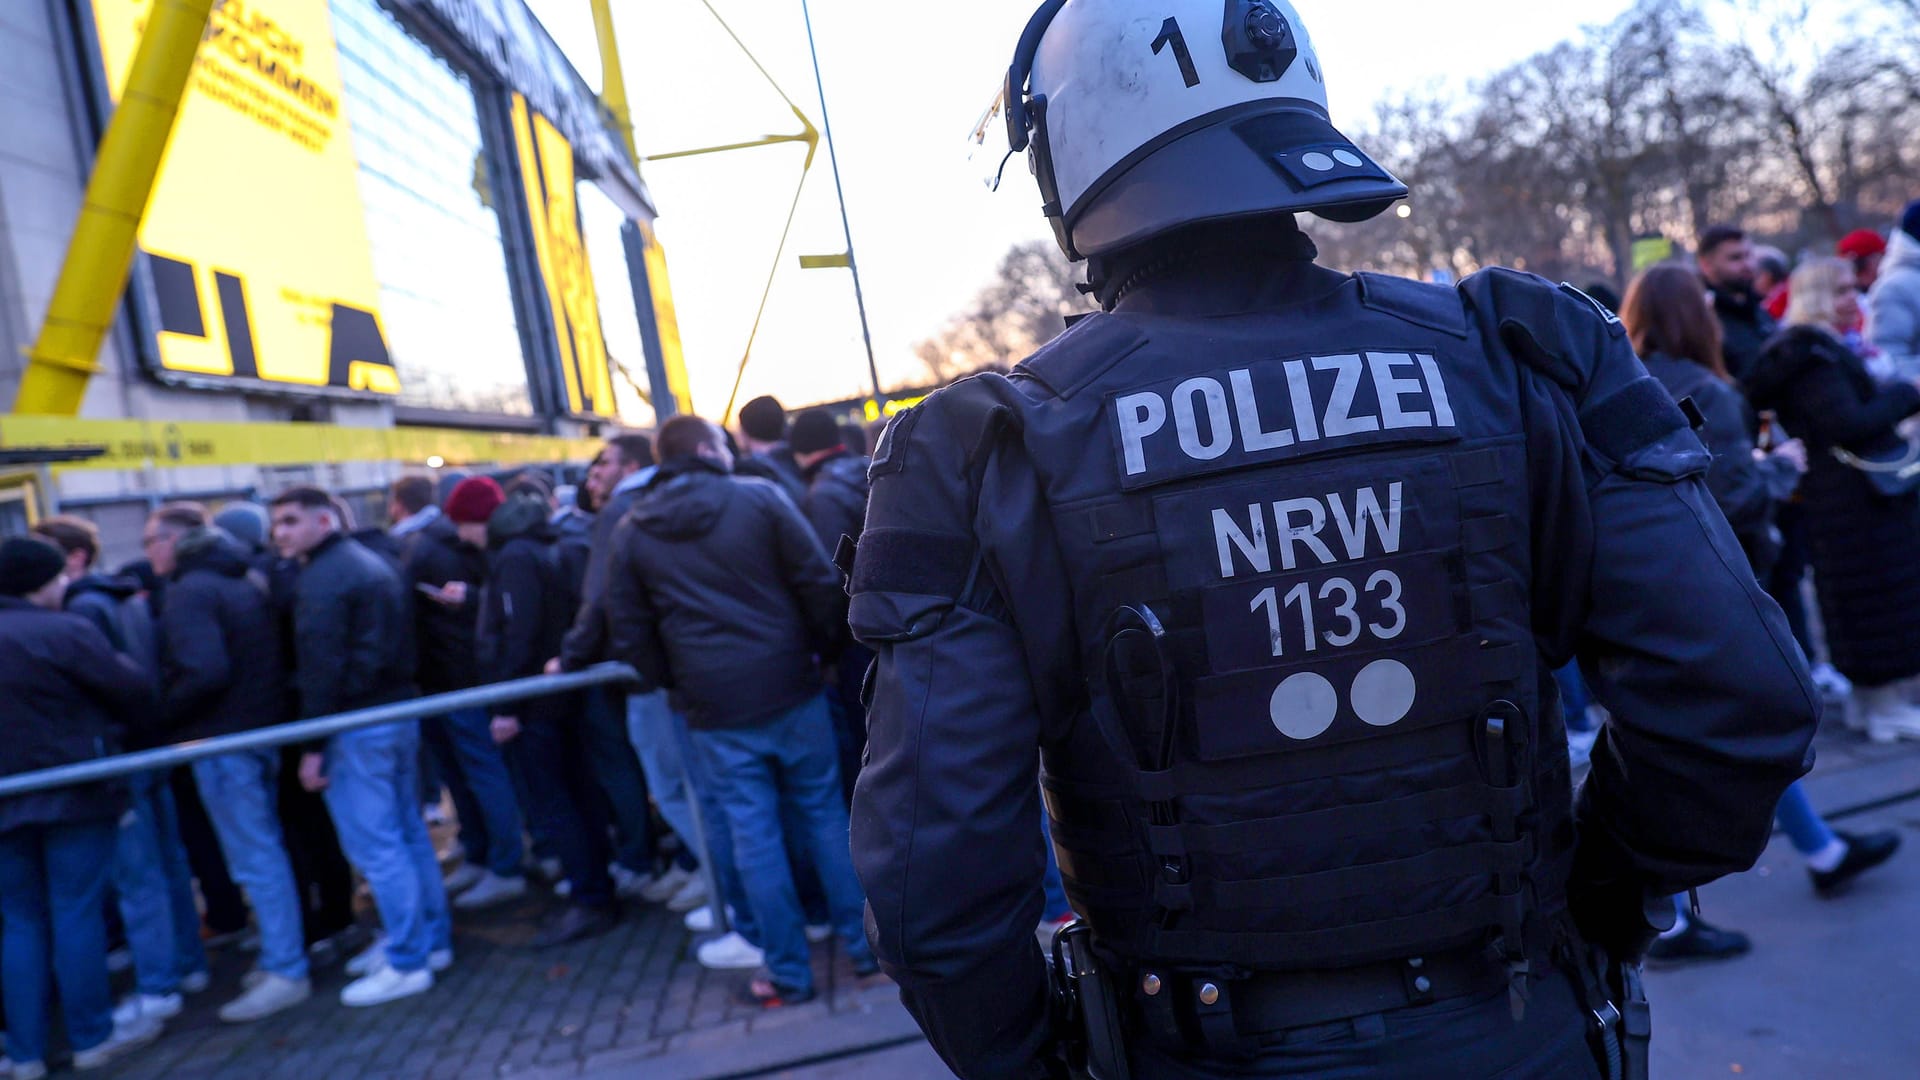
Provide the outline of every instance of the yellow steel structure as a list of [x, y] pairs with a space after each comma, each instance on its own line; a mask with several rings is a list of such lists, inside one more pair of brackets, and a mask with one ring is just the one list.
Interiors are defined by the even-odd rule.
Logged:
[[52, 466], [52, 472], [217, 466], [292, 466], [355, 462], [396, 462], [425, 464], [437, 459], [445, 465], [518, 464], [579, 462], [589, 459], [602, 444], [597, 440], [430, 428], [358, 428], [304, 423], [227, 423], [149, 420], [89, 420], [52, 416], [0, 415], [0, 450], [22, 448], [95, 447], [105, 450], [99, 456]]
[[29, 361], [13, 407], [15, 412], [70, 417], [78, 413], [97, 363], [98, 352], [116, 314], [135, 251], [139, 229], [215, 0], [155, 0], [129, 73], [125, 91], [100, 144], [80, 215], [37, 342], [29, 351]]
[[602, 85], [600, 97], [623, 139], [636, 168], [640, 162], [614, 26], [610, 0], [590, 0], [602, 65]]

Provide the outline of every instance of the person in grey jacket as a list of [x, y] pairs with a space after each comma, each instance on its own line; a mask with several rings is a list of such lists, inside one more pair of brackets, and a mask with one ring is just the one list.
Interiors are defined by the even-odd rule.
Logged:
[[1871, 292], [1868, 332], [1872, 345], [1900, 378], [1920, 377], [1920, 198], [1907, 205], [1898, 228], [1893, 231], [1877, 280]]
[[[423, 993], [434, 986], [434, 973], [451, 967], [451, 918], [435, 852], [418, 809], [420, 724], [414, 719], [332, 735], [322, 752], [311, 750], [303, 756], [299, 777], [308, 790], [323, 791], [346, 855], [368, 881], [386, 930], [381, 940], [348, 964], [348, 973], [359, 977], [341, 992], [341, 1002], [351, 1007], [378, 1005]], [[409, 590], [396, 566], [343, 533], [340, 516], [327, 492], [295, 487], [272, 501], [273, 537], [283, 556], [303, 563], [294, 598], [295, 678], [302, 717], [312, 718], [404, 700], [415, 695], [414, 612]]]

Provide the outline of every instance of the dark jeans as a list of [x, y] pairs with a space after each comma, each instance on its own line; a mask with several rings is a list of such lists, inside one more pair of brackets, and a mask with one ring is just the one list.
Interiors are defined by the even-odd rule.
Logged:
[[851, 863], [848, 817], [841, 795], [835, 739], [824, 696], [818, 696], [760, 726], [742, 729], [692, 731], [692, 742], [730, 827], [734, 859], [770, 973], [778, 985], [796, 991], [811, 991], [813, 977], [802, 912], [785, 841], [788, 828], [801, 833], [795, 838], [810, 853], [830, 910], [831, 920], [856, 962], [871, 957], [863, 926], [864, 899]]
[[112, 1034], [112, 1002], [106, 960], [105, 898], [118, 834], [114, 821], [44, 826], [23, 826], [0, 833], [0, 920], [5, 921], [0, 944], [0, 991], [7, 1001], [7, 1052], [15, 1063], [45, 1062], [53, 990], [57, 987], [70, 1042], [76, 1050], [90, 1050]]
[[861, 696], [866, 674], [876, 655], [872, 651], [857, 643], [850, 643], [834, 666], [834, 677], [828, 688], [829, 700], [833, 709], [843, 791], [846, 801], [851, 804], [854, 787], [863, 764], [867, 738], [866, 711]]
[[1140, 1077], [1224, 1080], [1232, 1078], [1311, 1077], [1317, 1080], [1385, 1080], [1402, 1077], [1510, 1077], [1531, 1080], [1599, 1080], [1601, 1073], [1585, 1039], [1589, 1021], [1568, 978], [1552, 973], [1535, 985], [1522, 1021], [1513, 1020], [1507, 991], [1277, 1033], [1262, 1039], [1259, 1049], [1247, 1060], [1173, 1058], [1146, 1044], [1131, 1047], [1132, 1074]]
[[616, 860], [625, 868], [641, 875], [652, 874], [652, 819], [646, 780], [628, 735], [625, 695], [597, 688], [584, 694], [584, 707], [568, 715], [566, 722], [579, 728], [582, 748], [605, 796], [620, 840]]
[[1778, 558], [1765, 584], [1769, 593], [1782, 608], [1792, 633], [1810, 663], [1815, 654], [1801, 585], [1810, 564], [1810, 542], [1804, 508], [1798, 504], [1788, 503], [1780, 506], [1775, 522], [1782, 533], [1783, 545]]
[[529, 801], [526, 811], [537, 829], [551, 838], [572, 890], [571, 902], [585, 907], [606, 908], [614, 905], [614, 887], [607, 869], [613, 853], [607, 839], [607, 824], [592, 780], [588, 752], [578, 719], [582, 703], [577, 694], [545, 701], [524, 708], [521, 735], [508, 745], [508, 751], [518, 762], [527, 783]]
[[422, 721], [422, 738], [453, 801], [459, 824], [459, 833], [467, 861], [502, 877], [522, 876], [524, 857], [518, 800], [503, 757], [490, 732], [490, 711], [479, 707]]
[[355, 924], [353, 873], [341, 849], [335, 826], [322, 796], [305, 791], [297, 777], [300, 754], [298, 747], [282, 748], [282, 760], [279, 775], [278, 809], [288, 858], [301, 898], [305, 935], [309, 944], [335, 936]]

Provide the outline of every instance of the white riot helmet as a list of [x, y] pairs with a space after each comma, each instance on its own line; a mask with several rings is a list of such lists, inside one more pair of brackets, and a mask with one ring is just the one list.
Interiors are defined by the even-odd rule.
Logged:
[[[1334, 221], [1366, 221], [1408, 195], [1408, 188], [1334, 129], [1329, 119], [1323, 69], [1304, 25], [1290, 0], [1045, 0], [1022, 35], [1001, 99], [1010, 151], [1027, 150], [1060, 246], [1075, 260], [1112, 252], [1188, 224], [1254, 214], [1311, 211]], [[994, 109], [975, 136], [992, 135]]]

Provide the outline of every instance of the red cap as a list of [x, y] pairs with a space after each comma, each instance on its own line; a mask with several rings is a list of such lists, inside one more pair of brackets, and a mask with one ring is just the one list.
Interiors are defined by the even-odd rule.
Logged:
[[491, 478], [482, 476], [466, 478], [454, 487], [444, 505], [444, 513], [454, 524], [486, 524], [505, 501], [505, 495], [499, 484]]
[[1881, 235], [1869, 229], [1859, 229], [1848, 234], [1840, 240], [1837, 246], [1837, 255], [1852, 259], [1860, 259], [1883, 253], [1887, 250], [1887, 243]]

